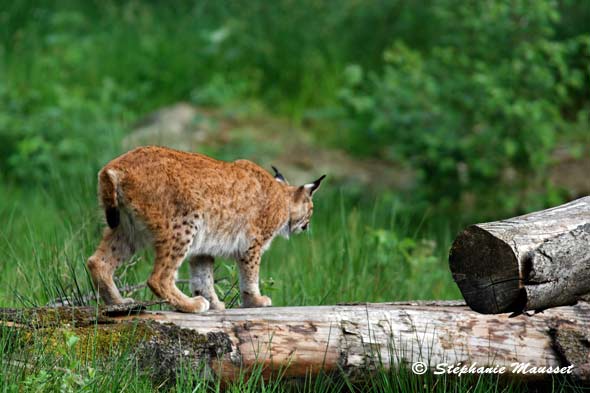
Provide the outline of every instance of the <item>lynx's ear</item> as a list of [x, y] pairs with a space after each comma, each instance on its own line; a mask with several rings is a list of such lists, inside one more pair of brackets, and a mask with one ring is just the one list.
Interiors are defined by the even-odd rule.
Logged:
[[276, 180], [282, 183], [288, 184], [288, 183], [284, 177], [275, 166], [271, 166], [271, 167], [275, 173], [274, 176]]
[[321, 177], [316, 180], [312, 183], [305, 184], [303, 187], [308, 193], [309, 196], [313, 196], [313, 195], [318, 188], [319, 188], [322, 181], [326, 176], [327, 175], [322, 175]]

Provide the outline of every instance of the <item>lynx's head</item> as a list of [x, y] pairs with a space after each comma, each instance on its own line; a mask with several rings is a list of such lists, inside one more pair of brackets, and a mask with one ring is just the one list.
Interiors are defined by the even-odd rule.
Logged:
[[313, 211], [313, 203], [312, 198], [314, 194], [319, 188], [322, 181], [327, 175], [323, 175], [313, 182], [300, 186], [290, 186], [281, 173], [273, 166], [272, 168], [275, 172], [275, 179], [287, 186], [289, 191], [288, 196], [290, 198], [289, 205], [290, 206], [289, 211], [288, 234], [299, 233], [308, 229]]

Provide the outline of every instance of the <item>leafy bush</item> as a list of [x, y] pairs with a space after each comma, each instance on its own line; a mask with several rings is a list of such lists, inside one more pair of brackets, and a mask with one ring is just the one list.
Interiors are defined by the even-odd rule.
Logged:
[[[107, 74], [97, 76], [94, 67], [96, 50], [101, 43], [98, 35], [85, 35], [88, 19], [82, 14], [71, 11], [48, 12], [42, 8], [29, 10], [32, 16], [18, 32], [18, 39], [13, 41], [6, 37], [2, 49], [7, 53], [0, 65], [8, 77], [0, 80], [0, 173], [5, 179], [19, 183], [46, 185], [57, 180], [70, 180], [70, 184], [78, 182], [81, 177], [94, 179], [97, 169], [109, 159], [118, 148], [122, 128], [133, 116], [131, 105], [144, 88], [140, 83], [130, 89]], [[9, 16], [15, 17], [20, 14], [16, 13]]]
[[527, 204], [529, 209], [545, 201], [523, 198], [524, 191], [548, 186], [544, 171], [549, 163], [558, 135], [571, 127], [570, 110], [576, 116], [581, 110], [589, 108], [589, 100], [581, 98], [590, 73], [585, 65], [590, 53], [590, 36], [584, 35], [561, 41], [553, 40], [554, 27], [560, 18], [553, 1], [507, 3], [503, 2], [463, 2], [451, 0], [436, 3], [432, 8], [433, 24], [446, 27], [425, 51], [414, 49], [397, 39], [384, 54], [385, 65], [382, 72], [365, 75], [357, 65], [347, 68], [348, 86], [341, 91], [341, 98], [348, 107], [355, 131], [353, 142], [369, 147], [367, 153], [375, 153], [398, 161], [408, 161], [418, 170], [421, 192], [429, 200], [444, 204], [461, 200], [494, 207], [501, 202], [508, 212]]
[[55, 104], [42, 105], [31, 111], [31, 98], [14, 97], [0, 94], [0, 100], [8, 110], [0, 112], [0, 171], [6, 178], [21, 183], [29, 183], [46, 184], [57, 179], [78, 179], [82, 176], [95, 176], [96, 170], [109, 158], [117, 131], [113, 122], [102, 117], [95, 103], [84, 100], [74, 99], [63, 90], [56, 89]]

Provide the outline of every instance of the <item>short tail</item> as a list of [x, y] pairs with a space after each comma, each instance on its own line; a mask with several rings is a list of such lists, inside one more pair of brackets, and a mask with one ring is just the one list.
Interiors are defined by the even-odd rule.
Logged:
[[109, 169], [105, 170], [104, 169], [99, 172], [99, 199], [104, 209], [107, 223], [110, 228], [116, 228], [120, 223], [120, 211], [118, 205], [117, 191], [118, 183], [117, 175], [114, 171]]

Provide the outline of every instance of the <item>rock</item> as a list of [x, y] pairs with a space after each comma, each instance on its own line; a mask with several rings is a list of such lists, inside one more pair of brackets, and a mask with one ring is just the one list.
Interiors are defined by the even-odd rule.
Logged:
[[189, 141], [187, 138], [187, 130], [190, 128], [192, 132], [189, 139], [194, 139], [197, 141], [204, 138], [204, 130], [200, 127], [194, 127], [193, 122], [197, 114], [197, 110], [187, 103], [180, 103], [172, 106], [163, 108], [153, 113], [138, 123], [132, 133], [123, 142], [125, 147], [130, 148], [148, 144], [163, 145], [180, 149], [184, 149]]

